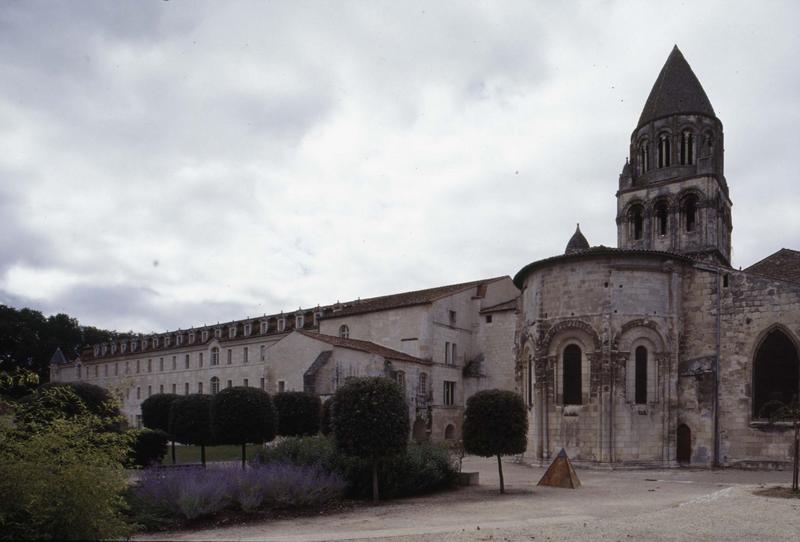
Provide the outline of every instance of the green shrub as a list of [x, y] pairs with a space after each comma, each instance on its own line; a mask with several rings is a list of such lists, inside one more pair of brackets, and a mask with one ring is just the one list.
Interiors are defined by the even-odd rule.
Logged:
[[184, 396], [180, 396], [174, 400], [170, 409], [168, 432], [177, 441], [186, 444], [201, 445], [201, 462], [205, 466], [205, 446], [214, 444], [210, 421], [211, 396], [199, 394], [192, 394]]
[[16, 425], [22, 430], [33, 433], [57, 420], [69, 419], [89, 414], [88, 410], [85, 404], [75, 392], [73, 388], [64, 386], [56, 387], [43, 387], [19, 403], [14, 418]]
[[167, 451], [167, 446], [168, 436], [164, 431], [147, 429], [143, 430], [132, 430], [133, 441], [128, 459], [130, 464], [139, 467], [146, 467], [162, 461]]
[[215, 442], [221, 444], [240, 444], [242, 451], [242, 468], [246, 466], [246, 444], [266, 442], [273, 440], [275, 436], [276, 422], [276, 413], [270, 396], [264, 391], [256, 388], [244, 387], [234, 387], [225, 389], [214, 396], [211, 405], [211, 426]]
[[497, 456], [500, 481], [500, 491], [504, 494], [504, 482], [502, 469], [501, 456], [522, 453], [526, 450], [527, 442], [526, 436], [528, 427], [527, 412], [523, 399], [519, 394], [509, 391], [495, 389], [481, 391], [470, 397], [467, 402], [463, 427], [463, 443], [465, 451], [484, 457]]
[[[451, 487], [457, 480], [457, 471], [455, 464], [446, 446], [427, 444], [409, 445], [405, 453], [379, 461], [378, 476], [382, 496], [387, 499], [417, 495]], [[259, 452], [254, 461], [260, 464], [320, 465], [327, 470], [341, 475], [347, 482], [346, 495], [351, 498], [369, 498], [372, 494], [372, 461], [346, 456], [338, 452], [330, 438], [316, 437], [287, 438]]]
[[85, 415], [66, 419], [62, 418], [51, 421], [44, 430], [35, 432], [5, 431], [0, 434], [0, 538], [11, 540], [93, 540], [119, 538], [129, 535], [131, 531], [123, 516], [125, 504], [121, 495], [128, 482], [122, 466], [129, 444], [129, 439], [125, 434], [103, 432], [104, 421], [94, 416]]
[[16, 400], [33, 392], [33, 391], [39, 383], [39, 376], [34, 372], [19, 366], [9, 372], [5, 371], [0, 371], [0, 396], [5, 396], [12, 400]]
[[116, 418], [120, 416], [120, 412], [116, 400], [107, 389], [101, 387], [96, 385], [84, 382], [57, 382], [43, 384], [40, 389], [56, 388], [63, 387], [70, 388], [83, 402], [90, 413], [103, 418]]
[[278, 426], [277, 433], [282, 436], [294, 436], [315, 435], [319, 432], [320, 426], [321, 403], [319, 397], [311, 393], [295, 391], [277, 393], [274, 398], [275, 407], [278, 413]]
[[142, 419], [142, 424], [149, 429], [158, 430], [168, 433], [169, 429], [169, 421], [170, 409], [173, 401], [180, 396], [175, 394], [165, 393], [160, 393], [151, 396], [144, 400], [141, 405]]

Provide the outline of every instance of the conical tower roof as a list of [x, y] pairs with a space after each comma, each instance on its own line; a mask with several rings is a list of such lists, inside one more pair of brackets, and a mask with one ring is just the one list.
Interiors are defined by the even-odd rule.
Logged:
[[714, 110], [701, 84], [682, 54], [676, 44], [669, 56], [653, 86], [640, 117], [637, 128], [657, 118], [676, 114], [697, 113], [709, 116], [716, 117]]
[[575, 232], [569, 241], [566, 247], [565, 254], [569, 254], [578, 251], [587, 249], [591, 248], [587, 240], [580, 230], [579, 224], [578, 224]]

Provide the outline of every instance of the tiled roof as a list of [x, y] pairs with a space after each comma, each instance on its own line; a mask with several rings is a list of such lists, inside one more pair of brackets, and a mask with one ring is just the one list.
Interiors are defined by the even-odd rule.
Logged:
[[760, 275], [775, 279], [793, 282], [800, 282], [800, 251], [783, 248], [778, 251], [745, 269], [746, 272]]
[[673, 49], [654, 84], [641, 114], [637, 128], [655, 119], [671, 115], [685, 113], [697, 113], [716, 118], [713, 108], [700, 82], [676, 45]]
[[340, 306], [334, 305], [333, 313], [326, 313], [323, 318], [332, 318], [385, 310], [430, 303], [444, 297], [473, 288], [477, 297], [485, 294], [485, 285], [507, 277], [496, 277], [487, 279], [420, 290], [358, 300], [342, 304]]
[[568, 242], [568, 243], [564, 252], [568, 254], [577, 251], [591, 248], [587, 240], [580, 230], [579, 224], [578, 224], [575, 232]]
[[514, 299], [488, 307], [481, 309], [480, 314], [485, 314], [489, 313], [506, 311], [513, 310], [517, 309], [517, 298]]
[[367, 341], [338, 337], [305, 330], [298, 330], [297, 332], [307, 337], [325, 342], [334, 346], [351, 349], [378, 355], [389, 360], [405, 361], [419, 363], [430, 364], [431, 362]]

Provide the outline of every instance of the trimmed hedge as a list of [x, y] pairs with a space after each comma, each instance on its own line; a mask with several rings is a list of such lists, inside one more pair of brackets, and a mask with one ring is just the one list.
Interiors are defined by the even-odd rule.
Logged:
[[192, 394], [184, 396], [180, 396], [173, 401], [170, 411], [168, 431], [177, 441], [185, 444], [202, 445], [209, 445], [214, 443], [210, 424], [210, 414], [211, 396], [199, 394]]
[[166, 454], [167, 448], [168, 435], [164, 431], [158, 430], [145, 429], [132, 431], [134, 438], [129, 456], [129, 462], [134, 465], [140, 467], [147, 467], [153, 464], [161, 462]]
[[320, 431], [322, 435], [329, 436], [332, 432], [333, 403], [333, 397], [329, 397], [322, 405], [322, 409], [320, 423]]
[[241, 445], [243, 469], [246, 462], [246, 443], [255, 443], [268, 442], [274, 439], [276, 431], [276, 412], [269, 394], [260, 389], [247, 387], [233, 387], [221, 391], [214, 396], [211, 403], [211, 427], [215, 442], [221, 444], [236, 444]]
[[295, 391], [277, 393], [274, 397], [274, 402], [278, 415], [278, 422], [277, 433], [282, 436], [304, 436], [316, 435], [320, 429], [321, 402], [318, 396], [311, 393]]
[[142, 419], [143, 425], [149, 429], [158, 430], [169, 433], [169, 419], [171, 406], [175, 399], [179, 397], [178, 395], [169, 393], [160, 393], [151, 396], [143, 401], [141, 405]]

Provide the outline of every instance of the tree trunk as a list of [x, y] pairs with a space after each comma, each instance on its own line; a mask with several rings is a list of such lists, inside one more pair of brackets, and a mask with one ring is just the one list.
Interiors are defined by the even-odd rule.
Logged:
[[501, 457], [498, 453], [497, 458], [498, 468], [499, 472], [500, 488], [500, 493], [504, 495], [504, 480], [501, 459]]
[[242, 457], [242, 469], [245, 470], [246, 462], [246, 444], [242, 443], [241, 447]]
[[800, 489], [799, 485], [800, 465], [800, 421], [795, 421], [794, 426], [794, 450], [793, 473], [793, 478], [792, 487], [793, 491], [799, 491]]
[[379, 500], [378, 474], [378, 463], [377, 459], [373, 459], [372, 466], [372, 483], [373, 503], [377, 504]]
[[201, 444], [201, 462], [204, 469], [206, 466], [206, 455], [205, 444]]
[[175, 442], [173, 439], [171, 442], [171, 446], [172, 464], [175, 465], [176, 463], [176, 455]]

